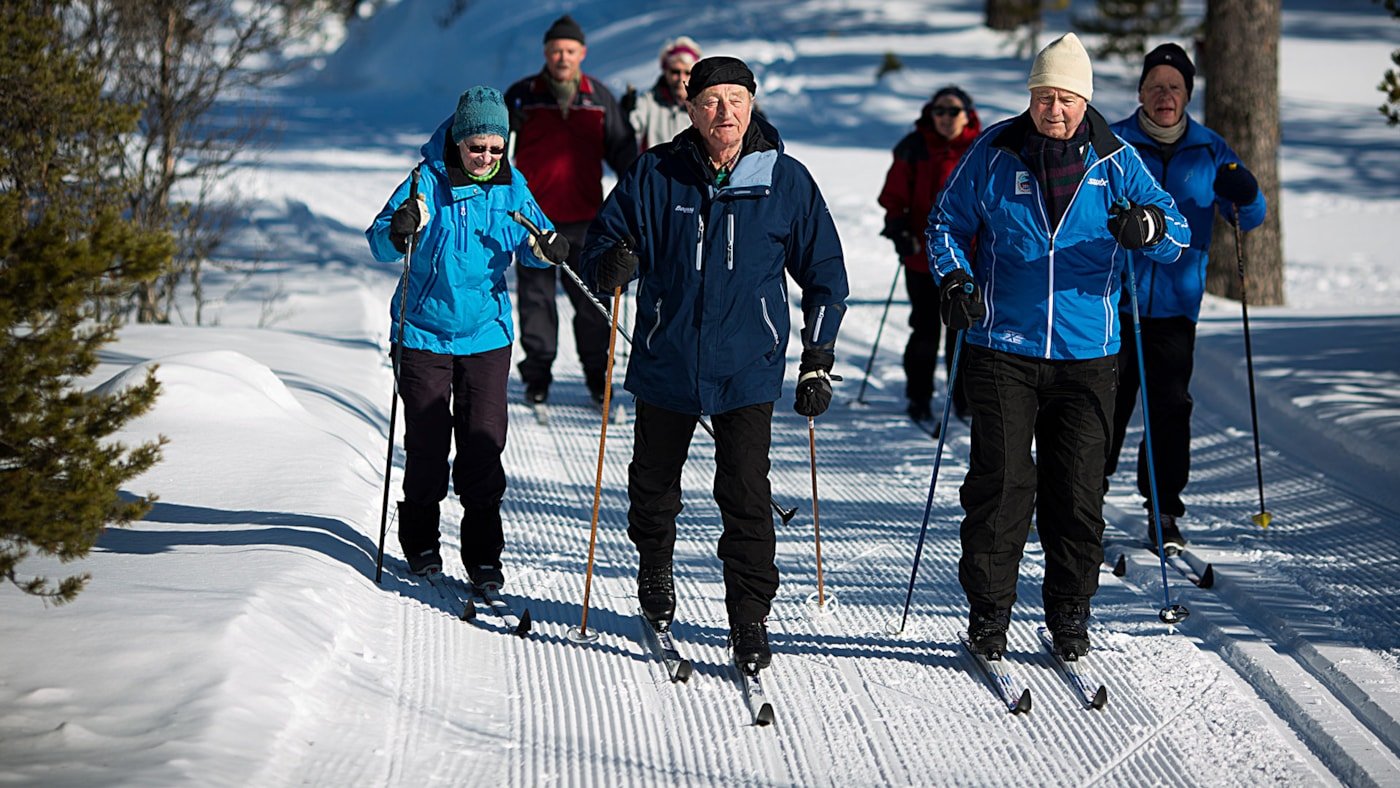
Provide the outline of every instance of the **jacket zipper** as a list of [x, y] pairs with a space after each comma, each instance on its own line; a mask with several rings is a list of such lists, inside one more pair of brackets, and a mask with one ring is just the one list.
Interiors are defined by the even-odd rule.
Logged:
[[651, 351], [651, 342], [656, 333], [659, 329], [661, 322], [661, 317], [662, 299], [658, 298], [655, 303], [656, 321], [652, 328], [648, 333], [645, 340], [647, 349]]
[[773, 343], [775, 349], [778, 345], [780, 340], [776, 328], [769, 315], [767, 305], [767, 301], [765, 296], [760, 296], [760, 301], [764, 323], [769, 328]]
[[703, 248], [705, 225], [703, 215], [698, 215], [698, 227], [696, 249], [695, 270], [702, 270]]
[[726, 213], [727, 227], [726, 260], [728, 270], [733, 271], [734, 234], [734, 226], [735, 222], [733, 213]]

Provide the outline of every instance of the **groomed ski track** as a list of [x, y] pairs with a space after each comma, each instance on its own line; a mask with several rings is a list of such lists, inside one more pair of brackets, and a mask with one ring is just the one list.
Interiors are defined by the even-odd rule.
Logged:
[[[512, 482], [506, 501], [508, 598], [533, 614], [536, 628], [527, 640], [441, 616], [463, 663], [498, 663], [506, 695], [490, 717], [510, 756], [484, 765], [509, 784], [649, 784], [675, 775], [684, 784], [912, 784], [926, 781], [977, 782], [991, 763], [1031, 784], [1256, 784], [1259, 780], [1324, 783], [1386, 773], [1392, 754], [1345, 755], [1347, 743], [1367, 739], [1365, 724], [1340, 711], [1319, 723], [1269, 690], [1250, 688], [1259, 674], [1213, 636], [1203, 590], [1186, 591], [1203, 625], [1172, 632], [1155, 618], [1161, 589], [1136, 572], [1121, 581], [1103, 567], [1093, 626], [1095, 666], [1114, 698], [1103, 710], [1085, 710], [1036, 640], [1041, 557], [1035, 540], [1029, 544], [1007, 661], [1032, 691], [1036, 707], [1025, 718], [1008, 715], [955, 640], [965, 616], [957, 579], [957, 487], [966, 468], [967, 426], [953, 425], [909, 623], [902, 635], [888, 634], [900, 611], [936, 444], [899, 414], [896, 401], [877, 395], [864, 407], [839, 400], [818, 423], [817, 443], [828, 610], [818, 612], [810, 599], [816, 590], [805, 421], [779, 406], [773, 429], [773, 495], [782, 506], [799, 506], [799, 516], [778, 530], [778, 562], [784, 580], [769, 623], [776, 657], [765, 677], [778, 717], [772, 728], [754, 728], [727, 653], [722, 581], [714, 550], [720, 519], [710, 494], [714, 445], [698, 428], [687, 466], [676, 556], [678, 646], [696, 668], [689, 684], [672, 684], [648, 644], [634, 610], [635, 555], [626, 536], [626, 465], [631, 453], [631, 424], [609, 424], [588, 628], [601, 638], [583, 646], [567, 640], [567, 628], [579, 624], [600, 419], [562, 351], [547, 426], [535, 423], [513, 383], [507, 464]], [[1232, 628], [1229, 641], [1269, 640], [1269, 632], [1243, 637]], [[443, 510], [448, 540], [459, 512]], [[1230, 451], [1236, 464], [1250, 457], [1244, 444]], [[1185, 582], [1172, 575], [1174, 597]]]

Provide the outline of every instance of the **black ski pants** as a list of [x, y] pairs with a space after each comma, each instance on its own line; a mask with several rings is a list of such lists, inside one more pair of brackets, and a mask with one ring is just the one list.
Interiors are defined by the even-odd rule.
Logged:
[[[770, 507], [769, 456], [773, 403], [761, 403], [713, 415], [716, 471], [713, 486], [713, 494], [720, 510], [723, 526], [717, 553], [723, 565], [728, 617], [731, 625], [761, 622], [767, 617], [780, 580], [775, 561], [775, 534]], [[637, 547], [641, 561], [648, 563], [671, 562], [676, 538], [676, 517], [682, 510], [680, 478], [699, 416], [675, 412], [640, 400], [636, 401], [633, 456], [628, 470], [629, 520], [628, 535]]]
[[[403, 486], [404, 500], [420, 510], [434, 509], [448, 494], [449, 453], [455, 436], [456, 458], [450, 468], [453, 487], [466, 512], [461, 533], [464, 560], [470, 565], [497, 563], [504, 543], [499, 509], [507, 484], [502, 458], [507, 436], [507, 385], [512, 347], [507, 346], [473, 355], [447, 355], [404, 347], [398, 371], [398, 392], [403, 401], [405, 462]], [[399, 525], [400, 543], [407, 552], [438, 546], [438, 523], [403, 517]]]
[[959, 494], [966, 514], [961, 526], [962, 554], [958, 576], [972, 609], [981, 613], [1010, 610], [1015, 601], [1019, 567], [1033, 512], [1046, 563], [1041, 599], [1046, 611], [1086, 603], [1097, 592], [1099, 567], [1103, 557], [1102, 479], [1103, 459], [1111, 427], [1116, 383], [1115, 356], [1073, 361], [1043, 360], [965, 344], [963, 371], [972, 422], [970, 467]]
[[[928, 403], [934, 392], [934, 379], [941, 334], [943, 329], [940, 316], [940, 293], [931, 273], [905, 269], [906, 292], [911, 306], [909, 325], [912, 330], [904, 350], [903, 365], [906, 377], [906, 397], [910, 402]], [[944, 345], [945, 372], [951, 372], [952, 361], [956, 332], [948, 331]], [[955, 380], [954, 403], [959, 414], [966, 409], [961, 383]]]
[[[1141, 335], [1147, 380], [1148, 416], [1153, 446], [1152, 469], [1155, 473], [1160, 514], [1180, 517], [1186, 512], [1181, 495], [1189, 481], [1192, 398], [1188, 388], [1193, 373], [1196, 323], [1187, 317], [1141, 318]], [[1108, 489], [1108, 479], [1116, 470], [1129, 423], [1139, 400], [1139, 375], [1136, 346], [1129, 333], [1123, 337], [1118, 358], [1119, 379], [1113, 434], [1105, 467], [1104, 490]], [[1149, 471], [1145, 441], [1139, 441], [1137, 479], [1145, 508], [1151, 511]], [[1130, 315], [1121, 315], [1122, 325], [1132, 326]]]
[[[601, 392], [605, 381], [610, 323], [568, 275], [557, 271], [555, 265], [545, 269], [516, 266], [519, 338], [525, 356], [517, 366], [525, 387], [547, 390], [552, 382], [552, 365], [557, 356], [559, 324], [556, 283], [561, 279], [574, 310], [572, 325], [579, 356], [590, 390]], [[556, 230], [570, 242], [570, 253], [565, 263], [577, 274], [589, 222], [561, 224]]]

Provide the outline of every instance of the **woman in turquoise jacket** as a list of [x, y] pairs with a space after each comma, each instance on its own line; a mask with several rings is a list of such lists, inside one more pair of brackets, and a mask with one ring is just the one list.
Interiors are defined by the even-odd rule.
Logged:
[[[505, 273], [514, 258], [531, 267], [546, 267], [567, 257], [568, 246], [541, 212], [524, 179], [503, 157], [509, 119], [500, 92], [480, 85], [462, 93], [455, 114], [444, 121], [421, 150], [416, 197], [411, 200], [412, 178], [399, 185], [366, 232], [374, 258], [382, 262], [396, 262], [416, 240], [406, 284], [402, 280], [391, 301], [391, 336], [402, 345], [396, 371], [405, 420], [404, 500], [399, 502], [399, 540], [413, 574], [441, 571], [439, 505], [447, 495], [449, 447], [455, 433], [457, 456], [451, 482], [465, 509], [460, 531], [462, 560], [472, 581], [480, 586], [503, 585], [500, 557], [504, 542], [499, 508], [507, 483], [501, 460], [507, 432], [506, 391], [513, 337], [512, 313]], [[537, 238], [509, 216], [516, 210], [546, 231]]]
[[[1184, 49], [1172, 42], [1159, 46], [1146, 56], [1139, 85], [1140, 109], [1111, 128], [1137, 149], [1147, 168], [1175, 200], [1191, 229], [1191, 245], [1177, 262], [1167, 267], [1140, 255], [1135, 266], [1154, 453], [1153, 462], [1164, 545], [1170, 552], [1186, 544], [1176, 520], [1186, 512], [1181, 495], [1189, 479], [1190, 421], [1193, 404], [1189, 391], [1197, 322], [1203, 296], [1215, 214], [1246, 232], [1260, 226], [1266, 215], [1266, 201], [1253, 176], [1221, 136], [1197, 122], [1186, 113], [1196, 72]], [[1105, 469], [1105, 485], [1115, 470], [1138, 396], [1139, 381], [1135, 346], [1125, 342], [1119, 353], [1119, 381], [1113, 436]], [[1138, 447], [1138, 486], [1147, 510], [1152, 511], [1145, 444]], [[1148, 541], [1156, 546], [1157, 529], [1148, 522]], [[1119, 308], [1131, 308], [1126, 298]]]

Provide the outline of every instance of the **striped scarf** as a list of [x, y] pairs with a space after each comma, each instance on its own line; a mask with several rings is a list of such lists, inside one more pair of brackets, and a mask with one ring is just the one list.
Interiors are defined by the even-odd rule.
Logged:
[[1085, 119], [1069, 140], [1056, 140], [1031, 130], [1027, 135], [1020, 155], [1039, 183], [1044, 197], [1052, 231], [1057, 227], [1087, 169], [1085, 160], [1090, 138], [1089, 122]]

